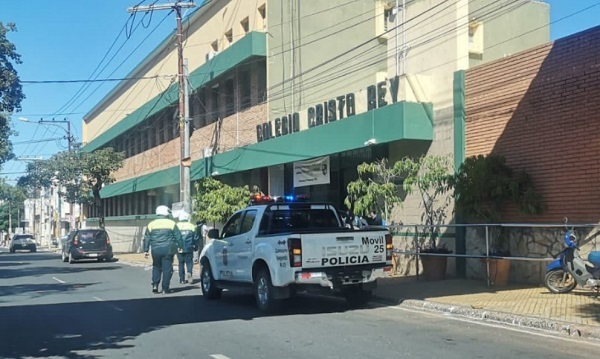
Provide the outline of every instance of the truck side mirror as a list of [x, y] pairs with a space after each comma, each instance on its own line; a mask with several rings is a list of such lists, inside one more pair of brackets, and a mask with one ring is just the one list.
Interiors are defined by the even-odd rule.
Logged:
[[219, 237], [219, 230], [217, 229], [210, 229], [207, 234], [207, 237], [210, 239], [218, 239]]

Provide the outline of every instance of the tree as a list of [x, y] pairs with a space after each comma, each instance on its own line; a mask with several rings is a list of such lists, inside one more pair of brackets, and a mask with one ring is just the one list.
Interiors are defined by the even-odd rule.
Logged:
[[402, 203], [402, 199], [399, 193], [402, 176], [402, 169], [397, 163], [390, 167], [388, 165], [388, 160], [384, 158], [371, 163], [362, 163], [357, 167], [358, 175], [358, 179], [349, 183], [347, 187], [348, 194], [344, 201], [350, 212], [357, 215], [362, 216], [374, 211], [383, 214], [383, 218], [388, 224], [392, 212], [394, 208]]
[[228, 218], [235, 212], [247, 206], [251, 197], [251, 193], [248, 186], [238, 187], [232, 187], [208, 176], [195, 183], [196, 193], [192, 199], [194, 204], [194, 217], [196, 220], [201, 219], [211, 222], [225, 223]]
[[406, 158], [399, 162], [400, 172], [404, 174], [403, 188], [408, 195], [418, 191], [421, 201], [421, 205], [424, 210], [422, 214], [421, 219], [427, 227], [429, 235], [428, 245], [423, 251], [436, 252], [448, 252], [447, 247], [438, 247], [437, 241], [440, 231], [440, 225], [444, 224], [450, 206], [452, 197], [446, 194], [452, 187], [451, 163], [449, 158], [444, 156], [423, 156], [416, 160], [410, 158]]
[[54, 183], [65, 190], [61, 194], [68, 203], [88, 203], [96, 205], [101, 216], [99, 226], [104, 228], [104, 215], [100, 191], [104, 185], [113, 183], [115, 179], [112, 173], [123, 166], [124, 153], [115, 151], [111, 147], [90, 152], [81, 152], [65, 151], [58, 153], [45, 161], [39, 161], [29, 164], [27, 170], [28, 174], [19, 180], [19, 184], [35, 191], [42, 187], [48, 187]]
[[15, 45], [9, 41], [6, 36], [8, 32], [16, 31], [16, 27], [14, 23], [8, 23], [5, 27], [0, 21], [0, 166], [7, 161], [13, 158], [12, 145], [9, 139], [10, 135], [14, 133], [8, 121], [9, 117], [13, 112], [21, 110], [21, 102], [25, 97], [23, 93], [21, 83], [14, 65], [22, 63], [20, 56], [16, 51]]
[[8, 231], [9, 225], [10, 223], [11, 230], [14, 234], [15, 228], [19, 227], [19, 214], [23, 214], [24, 210], [24, 202], [27, 197], [23, 189], [15, 186], [8, 185], [4, 180], [0, 180], [0, 230], [4, 231]]

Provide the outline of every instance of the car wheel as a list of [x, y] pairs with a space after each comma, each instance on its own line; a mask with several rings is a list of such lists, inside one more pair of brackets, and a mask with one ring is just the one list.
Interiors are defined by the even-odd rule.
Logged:
[[31, 253], [36, 252], [37, 248], [35, 247], [33, 247], [30, 252], [33, 252]]
[[73, 257], [72, 253], [69, 253], [68, 260], [69, 263], [71, 264], [75, 263], [75, 259]]
[[202, 264], [201, 277], [201, 288], [203, 296], [206, 300], [210, 300], [219, 299], [222, 293], [222, 289], [216, 287], [216, 285], [210, 266], [209, 262], [203, 260]]
[[15, 253], [15, 251], [14, 247], [13, 247], [9, 249], [10, 254], [11, 253]]
[[274, 298], [274, 289], [271, 280], [270, 274], [267, 268], [263, 268], [258, 271], [255, 281], [254, 285], [256, 302], [259, 310], [266, 313], [273, 313], [278, 311], [281, 307], [282, 301], [278, 299]]
[[101, 262], [105, 261], [105, 258], [97, 258], [98, 263], [99, 262]]
[[61, 258], [62, 262], [66, 262], [68, 261], [68, 257], [64, 251], [62, 251], [61, 254]]

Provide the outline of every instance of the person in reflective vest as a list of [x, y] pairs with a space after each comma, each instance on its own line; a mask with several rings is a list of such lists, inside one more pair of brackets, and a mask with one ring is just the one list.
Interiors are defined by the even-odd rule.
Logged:
[[184, 283], [187, 281], [190, 285], [193, 281], [192, 277], [193, 269], [193, 255], [194, 251], [198, 250], [199, 235], [196, 226], [189, 222], [191, 215], [184, 211], [182, 211], [179, 216], [179, 221], [177, 225], [182, 237], [183, 247], [177, 254], [178, 262], [180, 283]]
[[144, 237], [143, 246], [146, 259], [151, 251], [153, 263], [152, 274], [152, 293], [159, 293], [159, 287], [162, 278], [162, 292], [166, 294], [170, 292], [170, 282], [173, 271], [173, 257], [183, 246], [181, 235], [175, 221], [169, 218], [170, 210], [167, 206], [161, 205], [156, 208], [156, 213], [159, 217], [148, 224]]

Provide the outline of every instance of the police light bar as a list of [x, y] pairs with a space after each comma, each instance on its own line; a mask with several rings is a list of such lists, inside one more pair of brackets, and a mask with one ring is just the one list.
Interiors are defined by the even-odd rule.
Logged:
[[252, 196], [250, 200], [250, 205], [255, 205], [271, 203], [287, 203], [300, 202], [308, 200], [310, 198], [304, 194], [293, 195], [277, 196], [273, 196], [261, 195], [257, 194]]

